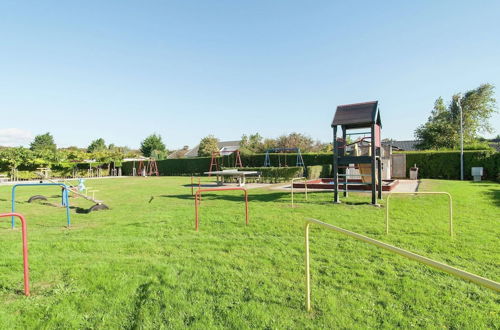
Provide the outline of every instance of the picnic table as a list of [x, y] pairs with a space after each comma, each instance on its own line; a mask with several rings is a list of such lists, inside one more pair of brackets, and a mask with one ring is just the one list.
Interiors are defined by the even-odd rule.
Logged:
[[260, 176], [260, 172], [256, 171], [249, 171], [227, 170], [223, 170], [221, 171], [214, 171], [204, 172], [204, 174], [209, 175], [214, 175], [216, 176], [217, 184], [219, 185], [223, 185], [224, 183], [224, 178], [227, 177], [236, 177], [238, 181], [238, 186], [241, 187], [245, 186], [246, 182], [246, 176]]

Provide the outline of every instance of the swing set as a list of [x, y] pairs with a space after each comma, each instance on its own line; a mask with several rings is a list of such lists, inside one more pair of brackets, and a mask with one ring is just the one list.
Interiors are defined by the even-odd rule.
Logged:
[[[227, 160], [228, 164], [228, 167], [243, 168], [240, 152], [239, 150], [231, 151], [227, 151], [221, 150], [223, 151], [216, 151], [212, 152], [211, 160], [209, 170], [208, 172], [220, 171], [224, 166], [224, 156], [228, 156]], [[231, 159], [229, 159], [230, 154], [231, 155], [235, 156], [231, 165]], [[220, 166], [219, 164], [219, 158], [221, 162]]]
[[157, 163], [155, 159], [154, 158], [150, 158], [146, 160], [146, 163], [144, 163], [144, 160], [139, 160], [138, 166], [137, 170], [135, 166], [135, 162], [134, 160], [133, 171], [133, 176], [159, 176], [159, 173]]
[[282, 166], [281, 158], [281, 154], [288, 153], [295, 153], [297, 154], [296, 159], [296, 165], [294, 166], [300, 167], [304, 167], [305, 170], [305, 165], [303, 159], [300, 148], [273, 148], [267, 150], [265, 155], [264, 166], [265, 167], [271, 167], [271, 159], [270, 154], [273, 153], [277, 154], [278, 158], [278, 167], [288, 167], [287, 161], [287, 157], [288, 156], [284, 155], [284, 166]]

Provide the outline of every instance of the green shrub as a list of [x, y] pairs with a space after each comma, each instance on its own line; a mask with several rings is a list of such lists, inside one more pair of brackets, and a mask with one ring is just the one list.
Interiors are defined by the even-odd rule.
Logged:
[[307, 166], [307, 178], [309, 179], [328, 178], [332, 177], [332, 165], [328, 164], [329, 165], [321, 165]]

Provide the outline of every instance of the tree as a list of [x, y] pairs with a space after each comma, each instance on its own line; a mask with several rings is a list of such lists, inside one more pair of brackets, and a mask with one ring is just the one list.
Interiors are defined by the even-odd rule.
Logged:
[[418, 149], [429, 149], [452, 148], [458, 144], [457, 132], [453, 127], [453, 123], [451, 118], [451, 114], [445, 105], [443, 100], [440, 96], [435, 102], [434, 107], [428, 120], [424, 125], [422, 125], [415, 130], [415, 136], [420, 141], [418, 145]]
[[6, 163], [11, 171], [16, 170], [19, 165], [23, 164], [27, 165], [33, 162], [34, 158], [33, 152], [23, 147], [18, 147], [16, 148], [7, 148], [0, 151], [0, 160], [2, 163]]
[[301, 152], [309, 152], [313, 149], [314, 141], [308, 136], [304, 135], [300, 133], [293, 132], [288, 135], [283, 135], [277, 138], [276, 143], [278, 148], [297, 148], [301, 149]]
[[219, 150], [218, 143], [218, 139], [216, 138], [212, 135], [208, 135], [201, 140], [199, 145], [198, 156], [201, 157], [211, 156], [212, 152], [220, 151]]
[[92, 141], [90, 145], [87, 147], [87, 151], [88, 153], [92, 153], [98, 151], [102, 151], [106, 149], [107, 149], [106, 144], [104, 139], [100, 138], [97, 139]]
[[165, 152], [166, 150], [165, 144], [164, 144], [162, 140], [161, 135], [157, 134], [152, 134], [142, 141], [141, 144], [140, 150], [143, 155], [147, 157], [150, 157], [155, 150], [158, 152]]
[[40, 135], [35, 136], [34, 140], [30, 145], [30, 149], [33, 151], [44, 151], [48, 150], [54, 152], [56, 151], [57, 147], [55, 143], [52, 135], [48, 132], [47, 133]]
[[[418, 148], [422, 149], [457, 148], [460, 142], [460, 109], [458, 105], [459, 98], [459, 94], [455, 94], [447, 107], [441, 97], [437, 99], [428, 121], [415, 130], [415, 136], [420, 142]], [[484, 132], [492, 133], [493, 129], [488, 121], [496, 111], [496, 101], [494, 97], [494, 86], [490, 84], [483, 84], [477, 88], [466, 92], [460, 100], [460, 104], [462, 108], [463, 128], [464, 144], [472, 144], [478, 140], [479, 133]]]
[[243, 154], [253, 154], [261, 152], [263, 152], [263, 144], [262, 140], [263, 140], [262, 136], [258, 133], [254, 133], [256, 134], [250, 134], [250, 136], [244, 135], [242, 137], [240, 143], [240, 152]]

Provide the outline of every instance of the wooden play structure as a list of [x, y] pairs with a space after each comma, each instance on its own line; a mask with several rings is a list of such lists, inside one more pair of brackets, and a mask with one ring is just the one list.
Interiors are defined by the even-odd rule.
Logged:
[[[382, 172], [381, 149], [381, 127], [382, 127], [378, 105], [378, 101], [344, 105], [337, 107], [331, 127], [333, 128], [333, 173], [334, 195], [334, 203], [340, 203], [339, 196], [339, 184], [344, 185], [344, 196], [347, 197], [347, 187], [350, 185], [363, 185], [370, 184], [372, 195], [371, 204], [377, 205], [377, 198], [382, 199]], [[348, 144], [347, 139], [353, 136], [363, 136], [352, 143]], [[354, 176], [361, 176], [361, 182], [354, 181], [349, 181], [349, 178]], [[354, 168], [359, 169], [360, 174], [350, 174], [349, 170]], [[342, 137], [337, 138], [337, 134], [339, 125], [342, 132]], [[369, 131], [359, 131], [365, 129], [369, 129]], [[349, 146], [350, 148], [349, 152], [346, 151]]]

